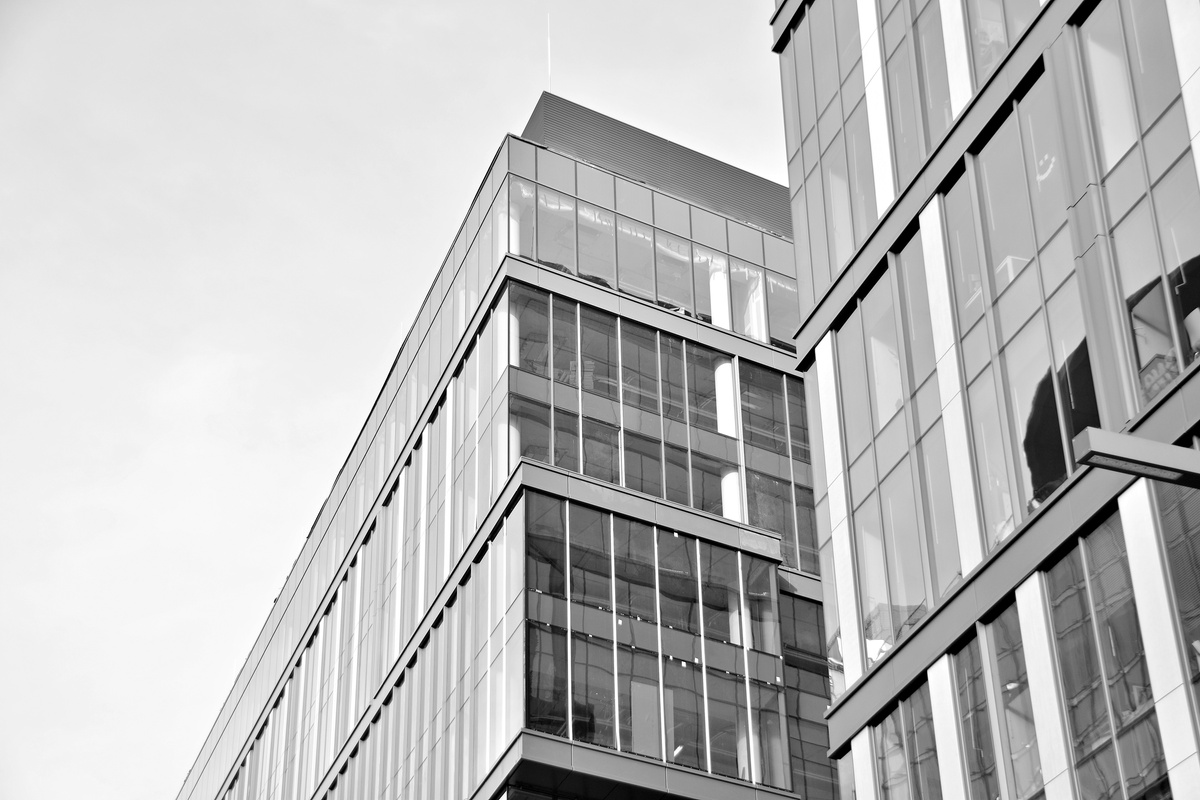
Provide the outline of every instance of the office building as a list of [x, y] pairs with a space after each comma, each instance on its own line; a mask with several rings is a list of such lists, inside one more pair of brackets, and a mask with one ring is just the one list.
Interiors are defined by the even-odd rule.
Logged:
[[994, 800], [1200, 797], [1196, 688], [1200, 673], [1200, 497], [1167, 470], [1142, 469], [1143, 478], [1078, 462], [1077, 435], [1090, 427], [1191, 447], [1200, 421], [1200, 200], [1194, 144], [1200, 129], [1200, 2], [1180, 0], [782, 0], [770, 20], [780, 60], [802, 321], [795, 340], [806, 387], [833, 702], [827, 716], [832, 755], [839, 759], [843, 797]]
[[786, 189], [551, 95], [543, 95], [522, 136], [505, 136], [384, 385], [180, 794], [178, 800], [681, 797], [714, 798], [833, 797], [834, 780], [822, 715], [828, 703], [804, 390], [791, 348], [800, 308]]

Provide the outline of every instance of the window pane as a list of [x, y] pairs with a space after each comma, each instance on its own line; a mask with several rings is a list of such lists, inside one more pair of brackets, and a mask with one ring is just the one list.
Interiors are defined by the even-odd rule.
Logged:
[[615, 400], [619, 399], [616, 318], [610, 314], [587, 307], [581, 306], [582, 389]]
[[692, 507], [719, 516], [724, 514], [724, 483], [727, 475], [736, 480], [737, 469], [736, 465], [706, 456], [697, 452], [693, 452], [691, 461]]
[[777, 533], [782, 537], [784, 550], [789, 549], [789, 543], [794, 542], [795, 533], [792, 519], [793, 509], [790, 481], [747, 469], [747, 482], [748, 524]]
[[993, 370], [989, 367], [969, 389], [969, 398], [975, 443], [976, 474], [982, 496], [987, 550], [989, 550], [1009, 535], [1015, 527], [1014, 512], [1010, 491], [1001, 434], [1002, 429], [996, 402]]
[[696, 313], [700, 319], [726, 329], [731, 329], [730, 293], [729, 284], [728, 259], [724, 254], [696, 245], [693, 249], [693, 264], [695, 281]]
[[555, 407], [554, 412], [554, 465], [576, 472], [580, 471], [579, 417], [577, 413]]
[[1067, 708], [1068, 723], [1076, 760], [1080, 760], [1111, 735], [1096, 644], [1092, 631], [1090, 605], [1088, 601], [1082, 563], [1079, 550], [1074, 550], [1047, 571], [1047, 584], [1059, 666]]
[[795, 346], [793, 338], [800, 326], [800, 317], [796, 282], [792, 279], [781, 276], [768, 270], [766, 274], [767, 280], [768, 319], [770, 340], [775, 346], [794, 351]]
[[[759, 767], [762, 783], [782, 789], [790, 789], [789, 752], [783, 701], [783, 693], [778, 687], [752, 680], [750, 684], [751, 707], [757, 748], [760, 755]], [[820, 795], [810, 794], [806, 797], [814, 799]]]
[[981, 202], [989, 265], [992, 270], [995, 289], [998, 295], [1032, 259], [1034, 254], [1033, 239], [1029, 221], [1029, 202], [1021, 162], [1021, 151], [1016, 123], [1011, 117], [993, 136], [980, 154], [978, 161]]
[[1129, 49], [1133, 80], [1143, 130], [1147, 130], [1180, 92], [1179, 77], [1165, 0], [1123, 0], [1121, 4], [1125, 15], [1125, 30]]
[[712, 350], [689, 342], [687, 352], [688, 399], [690, 407], [691, 425], [714, 432], [718, 432], [718, 405], [716, 372], [718, 363], [725, 358]]
[[914, 490], [909, 460], [907, 456], [882, 484], [880, 497], [886, 541], [893, 626], [897, 639], [902, 637], [925, 616], [928, 607], [925, 595], [919, 530], [917, 524]]
[[991, 626], [996, 662], [996, 680], [1001, 689], [1002, 728], [1007, 738], [1017, 800], [1026, 800], [1042, 789], [1043, 781], [1029, 687], [1029, 679], [1024, 657], [1017, 607], [1013, 604], [1001, 614]]
[[935, 363], [931, 315], [929, 308], [921, 235], [914, 235], [897, 256], [905, 322], [908, 335], [908, 352], [910, 372], [913, 387], [918, 387], [933, 370]]
[[960, 721], [963, 738], [963, 747], [968, 769], [968, 782], [972, 800], [993, 800], [1000, 795], [995, 753], [991, 733], [987, 695], [978, 640], [973, 640], [954, 657], [956, 673]]
[[632, 433], [628, 429], [625, 433], [625, 486], [632, 490], [646, 493], [656, 497], [661, 497], [663, 488], [661, 444], [658, 440]]
[[514, 438], [511, 443], [514, 459], [525, 458], [546, 463], [550, 462], [550, 409], [547, 405], [513, 395], [509, 397], [510, 431]]
[[1148, 204], [1143, 200], [1113, 232], [1118, 271], [1126, 300], [1139, 371], [1138, 377], [1143, 397], [1148, 402], [1179, 375], [1179, 364], [1175, 350], [1173, 333], [1157, 258]]
[[600, 609], [612, 609], [609, 517], [605, 512], [572, 502], [570, 511], [571, 601]]
[[658, 654], [619, 645], [617, 651], [618, 675], [618, 703], [620, 711], [621, 750], [657, 759], [661, 757], [661, 728], [659, 708]]
[[950, 263], [958, 304], [960, 333], [966, 333], [983, 313], [983, 296], [974, 217], [968, 181], [964, 178], [959, 180], [945, 196], [943, 206], [945, 215]]
[[514, 339], [517, 343], [517, 351], [511, 354], [511, 364], [523, 370], [544, 376], [548, 375], [547, 359], [549, 302], [548, 295], [528, 288], [520, 284], [513, 284], [509, 290], [510, 314], [510, 324], [516, 329]]
[[665, 447], [664, 466], [665, 496], [668, 501], [684, 505], [689, 505], [690, 499], [688, 453], [686, 449], [666, 443]]
[[[840, 135], [828, 149], [821, 161], [825, 193], [825, 206], [828, 216], [827, 228], [831, 262], [836, 271], [846, 264], [854, 252], [854, 238], [849, 177], [846, 164], [845, 145]], [[820, 235], [818, 229], [813, 235]]]
[[[845, 123], [845, 136], [848, 168], [851, 185], [852, 212], [856, 243], [861, 244], [873, 228], [878, 218], [868, 119], [865, 103], [860, 103]], [[819, 228], [814, 235], [820, 235]]]
[[660, 339], [662, 374], [662, 396], [664, 417], [669, 420], [684, 420], [686, 416], [686, 389], [683, 348], [682, 340], [664, 333]]
[[873, 418], [866, 381], [866, 360], [863, 348], [860, 324], [860, 313], [857, 308], [838, 331], [836, 341], [842, 411], [841, 420], [849, 457], [852, 461], [871, 440], [871, 428], [865, 421]]
[[663, 661], [666, 750], [667, 762], [697, 768], [705, 768], [706, 762], [705, 729], [702, 678], [700, 667], [668, 656]]
[[704, 633], [707, 638], [737, 644], [741, 644], [742, 605], [740, 595], [737, 552], [726, 548], [700, 541], [700, 556], [702, 583], [702, 600], [704, 608]]
[[1114, 2], [1106, 2], [1097, 7], [1081, 27], [1084, 56], [1090, 79], [1090, 95], [1100, 146], [1100, 153], [1103, 171], [1108, 172], [1136, 141], [1132, 99], [1130, 95], [1126, 56], [1121, 36], [1118, 5]]
[[733, 329], [737, 332], [762, 342], [768, 341], [766, 296], [764, 271], [760, 268], [732, 258], [730, 263], [731, 295], [733, 314]]
[[616, 288], [615, 215], [611, 212], [579, 201], [578, 208], [579, 275], [609, 288]]
[[1200, 349], [1200, 192], [1197, 188], [1194, 155], [1190, 152], [1174, 166], [1154, 190], [1155, 211], [1158, 217], [1158, 229], [1178, 318], [1184, 326], [1182, 333], [1185, 344], [1185, 363], [1191, 363]]
[[663, 625], [696, 634], [700, 634], [699, 617], [699, 590], [696, 566], [696, 548], [695, 541], [664, 530], [658, 530], [658, 552], [661, 612]]
[[777, 578], [774, 566], [769, 562], [744, 554], [742, 560], [742, 579], [745, 587], [750, 637], [747, 646], [758, 651], [775, 654], [780, 654]]
[[939, 800], [942, 796], [930, 697], [928, 683], [923, 683], [915, 692], [902, 702], [902, 714], [908, 758], [908, 769], [913, 779], [914, 800]]
[[1008, 45], [1002, 0], [967, 0], [970, 39], [972, 43], [977, 85], [981, 85], [998, 65], [1008, 51]]
[[749, 756], [750, 747], [744, 679], [721, 671], [708, 669], [708, 716], [711, 769], [714, 773], [747, 780], [751, 779]]
[[830, 0], [817, 0], [812, 5], [810, 11], [810, 22], [812, 30], [812, 60], [818, 113], [823, 110], [836, 95], [840, 83], [832, 11]]
[[1010, 412], [1013, 419], [1016, 437], [1015, 448], [1027, 511], [1031, 512], [1041, 505], [1066, 477], [1066, 465], [1046, 342], [1046, 334], [1041, 312], [1012, 339], [1003, 354], [1008, 374]]
[[1048, 78], [1039, 80], [1020, 103], [1018, 111], [1025, 148], [1026, 176], [1031, 197], [1038, 243], [1045, 244], [1065, 220], [1068, 197], [1065, 154], [1059, 121], [1059, 109], [1053, 85]]
[[927, 528], [934, 570], [933, 583], [937, 598], [942, 597], [961, 576], [961, 569], [952, 494], [946, 488], [952, 486], [942, 422], [938, 420], [918, 446], [918, 456], [921, 462], [923, 496], [925, 503]]
[[653, 230], [650, 226], [622, 216], [618, 216], [616, 225], [617, 235], [617, 257], [619, 284], [621, 290], [651, 301], [655, 300]]
[[654, 552], [654, 530], [650, 525], [616, 515], [613, 522], [616, 609], [618, 613], [653, 622], [657, 618], [656, 603]]
[[509, 234], [508, 251], [532, 260], [534, 253], [534, 239], [536, 207], [535, 188], [533, 184], [514, 178], [510, 180], [509, 203]]
[[901, 381], [899, 349], [897, 340], [895, 316], [891, 291], [891, 282], [886, 274], [877, 283], [862, 303], [863, 322], [870, 387], [876, 431], [881, 431], [888, 421], [899, 411], [903, 404], [903, 391]]
[[566, 549], [565, 522], [565, 505], [563, 501], [534, 492], [526, 492], [526, 580], [529, 589], [565, 600], [566, 595], [565, 572]]
[[907, 765], [902, 736], [902, 727], [898, 708], [881, 721], [874, 729], [876, 761], [876, 772], [881, 791], [881, 800], [908, 800], [911, 796], [909, 788]]
[[615, 719], [616, 713], [613, 643], [600, 638], [574, 634], [572, 638], [573, 656], [573, 740], [615, 748]]
[[537, 191], [538, 205], [538, 217], [537, 234], [538, 246], [537, 255], [540, 263], [575, 274], [575, 215], [574, 198], [539, 186]]
[[530, 622], [527, 629], [528, 641], [528, 666], [526, 706], [527, 724], [530, 729], [563, 737], [567, 737], [567, 659], [566, 632], [559, 628]]
[[896, 169], [899, 187], [905, 187], [915, 174], [922, 161], [922, 132], [913, 74], [910, 61], [909, 44], [906, 37], [899, 45], [887, 63], [892, 140], [896, 159]]
[[[1173, 590], [1184, 642], [1200, 642], [1200, 491], [1159, 482], [1154, 482], [1162, 523], [1162, 531], [1167, 551], [1166, 562], [1171, 572]], [[1189, 677], [1194, 690], [1200, 687], [1200, 649], [1189, 646], [1186, 650]]]
[[743, 360], [740, 365], [743, 434], [746, 444], [785, 456], [787, 455], [787, 411], [785, 405], [782, 374]]
[[1087, 426], [1101, 427], [1080, 295], [1076, 278], [1072, 275], [1068, 282], [1053, 296], [1047, 305], [1047, 315], [1050, 325], [1052, 355], [1067, 425], [1067, 436], [1070, 441]]
[[657, 230], [655, 234], [656, 248], [657, 289], [659, 305], [691, 315], [694, 310], [692, 291], [692, 268], [691, 245], [688, 240]]
[[572, 386], [578, 385], [578, 344], [577, 305], [556, 295], [553, 301], [553, 358], [554, 380]]
[[872, 495], [859, 509], [854, 516], [858, 564], [858, 578], [864, 635], [868, 665], [873, 663], [890, 649], [893, 642], [892, 614], [887, 595], [886, 564], [882, 530], [880, 525], [877, 495]]
[[621, 353], [624, 399], [626, 405], [658, 413], [658, 349], [654, 330], [645, 326], [622, 320], [621, 331]]
[[583, 464], [583, 474], [611, 483], [619, 483], [619, 453], [618, 449], [619, 429], [605, 423], [584, 418], [582, 426]]
[[948, 71], [946, 63], [940, 3], [928, 3], [916, 21], [914, 40], [917, 51], [918, 74], [921, 84], [921, 93], [924, 103], [925, 121], [929, 142], [934, 145], [945, 135], [953, 118], [948, 83]]

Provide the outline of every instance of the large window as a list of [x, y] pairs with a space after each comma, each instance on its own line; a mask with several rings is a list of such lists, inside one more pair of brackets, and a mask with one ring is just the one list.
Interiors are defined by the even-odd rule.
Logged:
[[921, 684], [872, 730], [876, 756], [875, 770], [882, 797], [888, 800], [936, 800], [941, 797], [941, 787], [938, 769], [938, 757], [933, 730], [931, 705], [928, 684]]

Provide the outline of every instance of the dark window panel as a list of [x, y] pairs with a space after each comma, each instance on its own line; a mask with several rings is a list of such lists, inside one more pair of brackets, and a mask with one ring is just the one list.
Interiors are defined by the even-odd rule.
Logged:
[[616, 748], [616, 682], [614, 672], [614, 662], [613, 642], [595, 637], [573, 634], [572, 639], [573, 661], [572, 731], [574, 740], [612, 748]]
[[709, 748], [712, 772], [749, 781], [751, 777], [749, 758], [749, 725], [744, 678], [709, 668], [707, 677], [708, 699]]
[[553, 300], [553, 376], [555, 381], [571, 386], [578, 386], [578, 338], [577, 305], [573, 302], [556, 295]]
[[514, 395], [509, 397], [510, 435], [515, 438], [513, 451], [518, 458], [525, 458], [546, 463], [550, 462], [550, 406]]
[[614, 559], [615, 567], [614, 584], [616, 608], [618, 613], [650, 621], [657, 619], [654, 556], [655, 536], [653, 527], [645, 523], [615, 515], [613, 522]]
[[661, 619], [663, 625], [695, 634], [700, 634], [699, 605], [699, 589], [696, 565], [697, 554], [695, 540], [664, 530], [658, 530], [658, 552]]
[[567, 656], [566, 633], [563, 629], [530, 622], [527, 629], [526, 723], [530, 729], [562, 737], [568, 736], [567, 717]]
[[661, 757], [661, 724], [659, 708], [659, 678], [658, 657], [656, 653], [623, 646], [617, 646], [618, 692], [621, 750], [657, 759]]
[[704, 542], [700, 542], [700, 573], [702, 577], [701, 595], [704, 608], [704, 632], [706, 637], [719, 641], [741, 644], [740, 622], [742, 610], [740, 595], [738, 571], [738, 555], [736, 551]]
[[511, 363], [521, 369], [542, 376], [548, 376], [549, 296], [542, 292], [517, 284], [512, 284], [509, 290], [509, 303], [512, 310], [511, 322], [516, 328], [517, 351], [511, 354]]
[[554, 461], [554, 465], [576, 472], [580, 472], [579, 435], [579, 416], [574, 412], [555, 407], [554, 412]]
[[667, 656], [663, 662], [664, 698], [667, 710], [666, 743], [667, 762], [699, 769], [705, 768], [707, 759], [705, 737], [705, 716], [703, 696], [702, 675], [699, 666]]
[[661, 441], [632, 433], [627, 430], [624, 437], [625, 451], [625, 484], [627, 488], [662, 498], [663, 489]]
[[580, 310], [582, 369], [581, 381], [583, 390], [614, 400], [619, 399], [618, 375], [618, 351], [616, 318], [612, 315], [583, 305]]
[[611, 589], [612, 573], [610, 538], [610, 521], [607, 513], [573, 502], [570, 509], [571, 598], [573, 602], [604, 609], [612, 609]]
[[582, 423], [583, 473], [591, 477], [611, 483], [619, 483], [619, 429], [607, 424], [585, 418]]
[[657, 413], [658, 409], [658, 350], [654, 328], [623, 320], [621, 326], [621, 348], [622, 380], [626, 405]]
[[958, 696], [958, 705], [963, 741], [963, 746], [968, 772], [968, 786], [972, 800], [992, 800], [999, 796], [999, 779], [996, 756], [991, 733], [987, 694], [978, 640], [973, 638], [954, 658]]

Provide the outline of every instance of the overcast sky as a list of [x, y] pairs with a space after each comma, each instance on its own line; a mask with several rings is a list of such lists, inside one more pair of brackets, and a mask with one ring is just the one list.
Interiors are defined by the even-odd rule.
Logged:
[[[504, 132], [519, 132], [549, 79], [556, 93], [777, 181], [786, 182], [777, 61], [769, 51], [770, 0], [618, 0], [596, 3], [508, 0], [0, 0], [0, 798], [171, 800], [184, 779], [343, 461]], [[547, 11], [553, 64], [547, 65]]]

